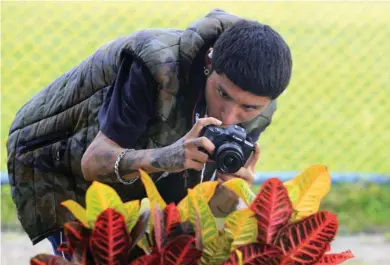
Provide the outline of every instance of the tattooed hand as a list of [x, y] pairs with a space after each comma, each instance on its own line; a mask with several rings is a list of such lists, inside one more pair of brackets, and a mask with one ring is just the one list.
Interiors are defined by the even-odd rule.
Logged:
[[152, 154], [150, 164], [155, 168], [164, 170], [173, 173], [180, 172], [186, 169], [190, 169], [201, 170], [208, 159], [208, 155], [204, 152], [200, 151], [199, 148], [203, 148], [210, 154], [212, 154], [215, 148], [214, 144], [210, 140], [205, 137], [198, 137], [205, 126], [212, 125], [220, 126], [223, 122], [211, 117], [206, 117], [198, 120], [191, 130], [182, 138], [173, 144], [166, 147]]

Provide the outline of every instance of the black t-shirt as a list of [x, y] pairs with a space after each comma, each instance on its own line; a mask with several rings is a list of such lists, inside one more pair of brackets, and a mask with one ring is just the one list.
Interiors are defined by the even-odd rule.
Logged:
[[[148, 70], [143, 64], [136, 61], [131, 61], [126, 56], [121, 64], [115, 81], [109, 89], [106, 99], [99, 112], [98, 117], [100, 124], [100, 129], [105, 135], [123, 148], [132, 148], [135, 143], [138, 139], [147, 129], [148, 122], [157, 115], [155, 107], [158, 86]], [[202, 56], [195, 60], [192, 68], [188, 87], [178, 92], [178, 102], [182, 108], [186, 108], [185, 113], [189, 113], [188, 120], [190, 126], [192, 122], [192, 113], [196, 102], [205, 102], [203, 93], [205, 85], [205, 77], [203, 74]], [[156, 180], [155, 184], [164, 200], [168, 203], [174, 202], [177, 203], [186, 195], [187, 189], [186, 185], [196, 182], [196, 179], [191, 179], [180, 177], [184, 172], [171, 174], [167, 177]], [[128, 200], [140, 199], [140, 194], [134, 192], [126, 195], [125, 199]], [[187, 104], [180, 104], [184, 98]]]
[[114, 141], [123, 148], [131, 148], [146, 129], [147, 123], [155, 116], [155, 103], [157, 92], [157, 84], [145, 66], [135, 60], [130, 63], [128, 59], [124, 59], [120, 66], [116, 80], [109, 89], [107, 97], [98, 114], [98, 118], [100, 123], [100, 130], [109, 138]]

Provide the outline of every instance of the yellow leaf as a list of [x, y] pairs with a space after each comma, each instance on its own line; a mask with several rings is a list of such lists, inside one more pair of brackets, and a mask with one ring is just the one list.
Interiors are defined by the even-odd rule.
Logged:
[[218, 236], [218, 231], [215, 219], [207, 203], [201, 194], [194, 192], [194, 190], [188, 189], [189, 203], [189, 219], [192, 224], [196, 225], [196, 220], [195, 211], [198, 213], [199, 217], [201, 235], [203, 244], [206, 244], [211, 241]]
[[125, 219], [126, 217], [126, 221], [127, 227], [130, 233], [137, 222], [139, 216], [139, 212], [140, 204], [139, 200], [134, 200], [136, 201], [130, 201], [125, 203], [124, 205], [124, 209], [126, 214]]
[[75, 218], [81, 222], [85, 227], [89, 228], [88, 220], [86, 210], [80, 205], [76, 202], [72, 200], [67, 200], [61, 203], [61, 205], [65, 206], [71, 212]]
[[[204, 182], [200, 183], [193, 188], [193, 192], [200, 194], [205, 200], [208, 203], [214, 194], [218, 183], [217, 181], [206, 181], [208, 182]], [[187, 220], [189, 215], [188, 208], [188, 196], [187, 196], [181, 200], [177, 207], [178, 207], [179, 213], [180, 213], [182, 222], [186, 221]]]
[[99, 215], [104, 211], [109, 208], [116, 210], [123, 215], [124, 218], [126, 218], [126, 212], [122, 200], [113, 188], [105, 184], [95, 181], [94, 181], [88, 189], [86, 193], [86, 210], [88, 222], [91, 228], [93, 228], [96, 220]]
[[238, 264], [236, 265], [243, 265], [242, 252], [240, 250], [236, 249], [235, 252], [238, 258]]
[[331, 178], [328, 171], [327, 167], [322, 165], [314, 165], [309, 167], [303, 172], [292, 179], [284, 183], [284, 184], [287, 189], [294, 208], [297, 212], [293, 220], [299, 220], [314, 213], [318, 211], [322, 198], [329, 192], [331, 185]]
[[211, 199], [215, 192], [216, 186], [217, 188], [218, 182], [216, 181], [205, 181], [207, 182], [203, 182], [196, 185], [193, 189], [194, 192], [202, 196], [206, 202], [209, 202], [210, 198]]
[[157, 189], [153, 181], [149, 175], [144, 171], [141, 169], [139, 169], [139, 170], [141, 177], [141, 181], [142, 181], [146, 191], [148, 197], [152, 205], [155, 205], [153, 204], [157, 203], [160, 209], [163, 210], [165, 209], [166, 205], [165, 201], [163, 199]]
[[233, 178], [233, 179], [226, 181], [221, 185], [227, 188], [233, 192], [240, 198], [244, 201], [245, 204], [249, 207], [250, 205], [253, 201], [256, 195], [253, 192], [246, 181], [240, 178]]
[[254, 212], [248, 208], [247, 209], [243, 209], [235, 211], [228, 215], [226, 218], [224, 226], [226, 232], [229, 238], [233, 240], [231, 247], [231, 250], [235, 249], [240, 246], [254, 242], [256, 242], [257, 236], [257, 221], [254, 216]]
[[184, 221], [188, 220], [189, 213], [188, 208], [188, 196], [187, 196], [181, 200], [177, 207], [179, 211], [181, 219], [182, 222], [186, 222]]
[[157, 204], [160, 210], [164, 210], [166, 206], [166, 203], [161, 196], [154, 183], [150, 176], [144, 171], [141, 169], [139, 169], [140, 175], [147, 194], [149, 206], [149, 210], [151, 210], [150, 215], [147, 231], [152, 231], [154, 224], [154, 215], [153, 211], [151, 207]]

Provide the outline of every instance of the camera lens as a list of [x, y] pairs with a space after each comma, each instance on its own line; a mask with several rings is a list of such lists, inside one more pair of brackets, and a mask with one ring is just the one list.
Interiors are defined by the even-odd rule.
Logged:
[[233, 142], [229, 143], [230, 142], [222, 144], [217, 150], [216, 153], [216, 160], [217, 166], [219, 171], [226, 173], [234, 173], [238, 171], [243, 165], [243, 161], [244, 157], [240, 146], [237, 144]]

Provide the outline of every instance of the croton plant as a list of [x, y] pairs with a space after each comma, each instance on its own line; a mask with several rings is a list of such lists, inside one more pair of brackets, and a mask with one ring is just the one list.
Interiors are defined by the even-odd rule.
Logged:
[[[71, 262], [59, 256], [40, 254], [31, 259], [30, 265], [180, 265], [207, 265], [261, 264], [268, 265], [307, 265], [311, 264], [322, 265], [339, 264], [346, 260], [355, 257], [350, 250], [339, 253], [329, 253], [338, 228], [338, 222], [336, 214], [324, 210], [319, 211], [320, 201], [330, 191], [331, 179], [326, 166], [315, 165], [308, 168], [291, 180], [284, 183], [276, 177], [266, 180], [258, 194], [254, 194], [246, 182], [238, 178], [222, 183], [216, 181], [202, 182], [192, 189], [188, 189], [188, 195], [177, 205], [172, 203], [167, 205], [160, 195], [152, 180], [146, 172], [140, 170], [141, 179], [146, 190], [147, 198], [123, 203], [117, 193], [110, 186], [94, 181], [87, 191], [85, 208], [70, 199], [61, 204], [70, 210], [77, 220], [65, 224], [64, 231], [67, 241], [58, 248], [71, 256]], [[217, 218], [213, 215], [208, 203], [214, 194], [217, 188], [228, 189], [236, 194], [247, 206], [232, 212], [223, 219]]]

